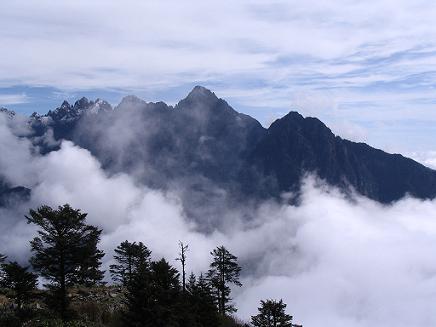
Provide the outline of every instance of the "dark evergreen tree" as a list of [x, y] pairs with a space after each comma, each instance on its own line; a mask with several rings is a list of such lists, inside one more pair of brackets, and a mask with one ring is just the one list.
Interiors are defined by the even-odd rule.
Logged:
[[24, 267], [20, 266], [17, 262], [11, 262], [2, 264], [2, 269], [4, 273], [4, 276], [1, 282], [1, 286], [9, 289], [12, 291], [11, 296], [14, 300], [17, 306], [18, 310], [22, 309], [23, 304], [27, 303], [31, 299], [32, 291], [36, 288], [37, 282], [37, 276], [31, 272], [27, 271], [29, 267]]
[[179, 274], [175, 268], [168, 264], [168, 262], [163, 259], [157, 262], [152, 262], [150, 266], [141, 263], [133, 274], [131, 281], [127, 285], [126, 305], [127, 309], [125, 313], [124, 320], [126, 326], [179, 327], [178, 305], [180, 300], [180, 289]]
[[45, 205], [35, 210], [30, 210], [29, 216], [26, 216], [28, 222], [39, 226], [38, 235], [30, 242], [33, 254], [31, 261], [33, 268], [48, 282], [45, 286], [51, 291], [52, 296], [50, 306], [60, 313], [62, 320], [66, 320], [68, 307], [67, 288], [78, 282], [85, 282], [89, 285], [101, 281], [103, 275], [99, 272], [100, 260], [103, 254], [96, 246], [100, 238], [101, 230], [85, 223], [87, 214], [66, 204], [55, 209]]
[[188, 250], [188, 245], [185, 245], [183, 242], [179, 242], [179, 246], [180, 250], [179, 255], [176, 259], [176, 260], [181, 262], [182, 270], [182, 289], [184, 293], [186, 290], [186, 254]]
[[231, 254], [223, 245], [213, 250], [211, 253], [213, 260], [210, 265], [210, 269], [208, 273], [208, 277], [210, 284], [214, 289], [215, 297], [217, 302], [219, 314], [224, 315], [236, 312], [236, 308], [231, 303], [230, 292], [231, 294], [230, 283], [238, 286], [242, 286], [239, 280], [239, 276], [241, 269], [237, 262], [237, 257]]
[[126, 307], [123, 318], [124, 324], [125, 326], [140, 327], [150, 327], [154, 326], [154, 308], [156, 304], [155, 301], [152, 279], [152, 275], [148, 265], [140, 264], [132, 273], [128, 283], [126, 285], [127, 290], [125, 303]]
[[195, 288], [197, 283], [197, 279], [194, 273], [191, 272], [190, 276], [189, 277], [188, 281], [186, 285], [186, 290], [190, 293], [192, 293], [194, 288]]
[[208, 282], [206, 278], [204, 278], [202, 273], [197, 280], [193, 274], [191, 274], [187, 286], [187, 290], [189, 294], [189, 306], [191, 313], [191, 315], [194, 319], [195, 324], [192, 326], [207, 327], [215, 327], [219, 325], [219, 319], [218, 314], [217, 307], [214, 300], [211, 287]]
[[145, 264], [147, 268], [150, 260], [151, 251], [141, 242], [137, 243], [135, 242], [131, 243], [127, 240], [123, 242], [114, 250], [115, 252], [114, 258], [117, 263], [110, 266], [110, 271], [112, 278], [114, 281], [122, 283], [123, 285], [127, 285], [131, 281], [133, 276], [141, 265]]
[[83, 245], [81, 248], [81, 253], [79, 254], [82, 259], [80, 263], [75, 281], [76, 284], [82, 285], [90, 287], [100, 284], [104, 284], [102, 281], [104, 277], [104, 271], [100, 270], [101, 264], [102, 264], [101, 260], [105, 253], [97, 248], [102, 231], [93, 226], [89, 226], [89, 233], [83, 235], [82, 241]]
[[159, 260], [161, 261], [152, 262], [151, 267], [153, 279], [154, 292], [155, 294], [157, 304], [155, 308], [156, 322], [156, 326], [178, 326], [178, 304], [180, 292], [181, 290], [179, 278], [179, 272], [164, 259]]
[[292, 316], [288, 315], [285, 311], [286, 305], [282, 300], [277, 301], [275, 300], [269, 300], [263, 301], [262, 299], [261, 305], [258, 309], [259, 313], [256, 315], [251, 317], [251, 322], [253, 326], [258, 327], [292, 327]]

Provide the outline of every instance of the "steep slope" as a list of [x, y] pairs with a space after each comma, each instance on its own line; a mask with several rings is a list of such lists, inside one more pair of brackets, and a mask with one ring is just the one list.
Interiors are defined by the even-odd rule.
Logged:
[[316, 118], [306, 118], [295, 112], [291, 112], [284, 117], [274, 122], [267, 131], [266, 135], [257, 145], [255, 149], [251, 154], [249, 160], [252, 165], [268, 178], [270, 188], [269, 192], [276, 195], [284, 191], [298, 189], [300, 178], [305, 172], [313, 172], [330, 184], [345, 189], [352, 187], [360, 193], [378, 201], [386, 203], [396, 200], [407, 194], [420, 198], [433, 198], [436, 194], [436, 172], [412, 160], [397, 154], [390, 154], [371, 147], [363, 143], [357, 143], [346, 140], [334, 135], [329, 128]]
[[106, 169], [113, 172], [127, 172], [134, 175], [145, 183], [157, 187], [168, 187], [175, 180], [191, 184], [206, 179], [219, 186], [234, 182], [238, 178], [237, 173], [242, 167], [243, 160], [266, 131], [255, 119], [237, 112], [224, 101], [208, 90], [198, 86], [193, 89], [186, 98], [180, 101], [175, 107], [169, 106], [162, 102], [148, 103], [132, 96], [127, 97], [111, 112], [104, 115], [88, 116], [80, 121], [71, 139], [76, 143], [88, 149], [100, 159]]
[[284, 192], [299, 190], [301, 178], [307, 172], [315, 173], [329, 183], [346, 191], [353, 189], [370, 198], [386, 203], [399, 199], [408, 193], [419, 198], [432, 198], [436, 196], [436, 172], [410, 159], [394, 154], [389, 154], [362, 143], [351, 142], [334, 135], [322, 122], [315, 118], [306, 118], [295, 112], [291, 112], [265, 129], [252, 117], [239, 113], [212, 92], [198, 85], [186, 97], [173, 107], [161, 102], [146, 102], [134, 96], [125, 97], [117, 107], [113, 108], [103, 100], [90, 101], [84, 97], [73, 104], [65, 102], [58, 108], [42, 116], [35, 114], [30, 117], [29, 125], [34, 131], [29, 137], [42, 154], [58, 149], [61, 140], [70, 140], [89, 151], [97, 157], [108, 174], [127, 173], [133, 176], [137, 182], [150, 187], [179, 192], [187, 212], [197, 217], [219, 215], [220, 208], [238, 205], [241, 200], [278, 197]]
[[5, 207], [12, 206], [17, 203], [28, 200], [30, 196], [30, 190], [24, 187], [20, 186], [12, 186], [7, 183], [3, 180], [0, 179], [0, 207]]

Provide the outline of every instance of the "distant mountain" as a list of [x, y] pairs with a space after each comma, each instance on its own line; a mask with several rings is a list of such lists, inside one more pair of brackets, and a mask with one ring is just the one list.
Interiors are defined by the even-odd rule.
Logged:
[[410, 159], [397, 154], [390, 154], [371, 147], [364, 143], [357, 143], [346, 140], [334, 135], [329, 128], [316, 118], [305, 118], [296, 112], [291, 112], [282, 118], [275, 121], [250, 155], [249, 162], [274, 183], [269, 193], [273, 194], [298, 188], [298, 182], [303, 172], [313, 172], [330, 184], [345, 189], [352, 187], [361, 194], [380, 202], [387, 203], [399, 199], [407, 194], [420, 198], [434, 198], [436, 194], [436, 171], [426, 167]]
[[30, 190], [24, 187], [20, 186], [13, 187], [4, 181], [0, 180], [0, 207], [5, 207], [13, 205], [20, 201], [26, 200], [29, 199], [30, 195]]
[[[334, 135], [329, 128], [316, 118], [305, 118], [296, 112], [292, 112], [277, 120], [267, 130], [252, 117], [237, 112], [225, 101], [206, 88], [196, 86], [186, 97], [173, 107], [161, 102], [146, 102], [134, 96], [125, 97], [114, 109], [104, 100], [90, 101], [84, 97], [72, 105], [65, 101], [59, 108], [42, 116], [33, 113], [28, 122], [34, 133], [29, 137], [43, 154], [57, 149], [61, 139], [70, 140], [89, 151], [98, 158], [108, 173], [125, 172], [135, 177], [138, 182], [154, 188], [180, 191], [189, 211], [196, 215], [209, 215], [214, 209], [246, 199], [277, 198], [284, 192], [298, 191], [302, 177], [307, 172], [315, 173], [329, 183], [346, 191], [353, 189], [369, 198], [385, 203], [399, 199], [407, 194], [420, 198], [432, 198], [436, 196], [436, 172], [412, 160], [397, 154], [389, 154], [362, 143], [351, 142]], [[204, 209], [204, 203], [209, 203], [209, 209]]]

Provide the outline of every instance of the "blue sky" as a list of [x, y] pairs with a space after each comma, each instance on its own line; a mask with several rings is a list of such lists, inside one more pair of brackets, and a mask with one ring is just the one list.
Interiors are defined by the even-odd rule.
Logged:
[[436, 111], [436, 30], [434, 23], [436, 4], [430, 1], [381, 0], [377, 1], [210, 1], [47, 1], [18, 0], [0, 2], [0, 105], [27, 114], [35, 111], [43, 113], [57, 106], [65, 99], [72, 101], [82, 96], [104, 98], [115, 105], [126, 94], [135, 94], [149, 101], [161, 100], [172, 103], [185, 96], [195, 84], [204, 85], [229, 102], [237, 110], [254, 116], [266, 126], [274, 120], [292, 110], [320, 118], [337, 134], [356, 141], [364, 141], [391, 152], [399, 152], [411, 155], [429, 164], [435, 163]]

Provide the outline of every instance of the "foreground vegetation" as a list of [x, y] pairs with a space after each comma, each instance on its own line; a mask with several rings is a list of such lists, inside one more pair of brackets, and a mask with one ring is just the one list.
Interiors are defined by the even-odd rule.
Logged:
[[[65, 204], [57, 209], [46, 206], [30, 211], [26, 218], [29, 223], [38, 226], [37, 235], [30, 242], [32, 254], [29, 266], [22, 266], [16, 262], [8, 261], [6, 256], [0, 254], [0, 326], [101, 326], [212, 327], [250, 326], [250, 324], [241, 322], [232, 316], [237, 310], [231, 300], [231, 286], [242, 287], [239, 276], [241, 270], [236, 257], [222, 245], [211, 251], [210, 270], [197, 276], [192, 273], [187, 276], [188, 245], [180, 243], [180, 251], [177, 259], [180, 263], [181, 273], [163, 258], [155, 261], [151, 260], [151, 251], [141, 242], [124, 241], [115, 249], [114, 261], [109, 270], [114, 285], [107, 286], [103, 281], [105, 272], [101, 270], [101, 260], [105, 254], [98, 247], [102, 230], [86, 223], [86, 214]], [[285, 312], [286, 304], [281, 300], [266, 300], [261, 302], [257, 315], [251, 317], [251, 325], [257, 327], [292, 327], [292, 317]], [[44, 281], [42, 289], [38, 289], [38, 278]]]

